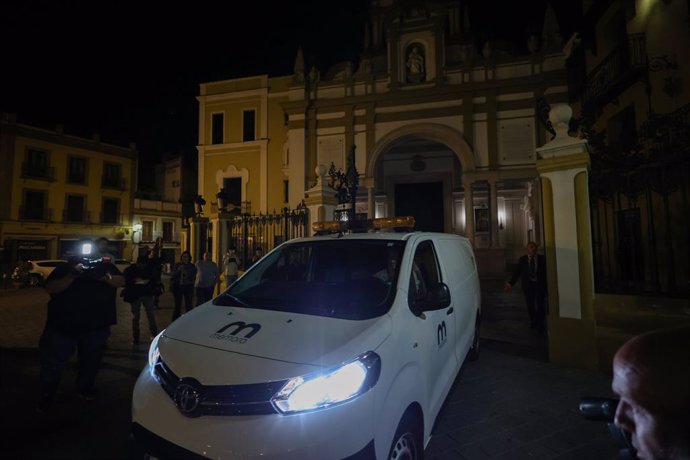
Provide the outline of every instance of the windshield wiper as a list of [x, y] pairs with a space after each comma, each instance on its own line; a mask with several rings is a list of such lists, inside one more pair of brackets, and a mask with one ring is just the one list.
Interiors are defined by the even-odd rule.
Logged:
[[228, 292], [224, 292], [221, 297], [227, 297], [229, 298], [239, 306], [247, 308], [253, 308], [253, 306], [252, 306], [243, 300], [238, 297], [233, 295]]

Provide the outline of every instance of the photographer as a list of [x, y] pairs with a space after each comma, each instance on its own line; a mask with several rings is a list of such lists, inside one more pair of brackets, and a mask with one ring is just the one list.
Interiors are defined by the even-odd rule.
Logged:
[[38, 408], [40, 412], [47, 410], [52, 404], [58, 389], [62, 373], [70, 357], [76, 349], [78, 353], [78, 371], [76, 384], [78, 394], [86, 400], [95, 400], [94, 382], [100, 366], [106, 342], [110, 334], [110, 326], [116, 323], [116, 289], [124, 284], [124, 280], [119, 271], [113, 264], [100, 262], [84, 265], [83, 260], [77, 257], [70, 257], [67, 263], [57, 266], [45, 282], [45, 289], [50, 295], [46, 325], [40, 339], [39, 347], [41, 359], [40, 381], [41, 385], [41, 395]]
[[614, 421], [616, 425], [632, 435], [632, 445], [637, 449], [639, 458], [648, 459], [690, 459], [690, 327], [686, 326], [669, 330], [655, 331], [635, 337], [624, 344], [617, 352], [614, 359], [612, 389], [620, 398]]

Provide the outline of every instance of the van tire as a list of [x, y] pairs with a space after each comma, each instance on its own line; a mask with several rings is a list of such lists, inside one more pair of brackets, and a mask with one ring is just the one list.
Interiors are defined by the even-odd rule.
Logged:
[[403, 416], [398, 426], [387, 458], [390, 460], [423, 460], [423, 453], [421, 425], [416, 419], [412, 412], [408, 411]]
[[480, 318], [479, 313], [476, 317], [474, 334], [471, 347], [469, 351], [467, 356], [469, 361], [475, 361], [479, 359], [480, 349]]

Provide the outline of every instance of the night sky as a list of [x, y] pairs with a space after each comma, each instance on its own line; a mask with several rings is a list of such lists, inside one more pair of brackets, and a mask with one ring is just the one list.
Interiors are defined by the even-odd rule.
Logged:
[[[173, 2], [121, 0], [117, 2], [23, 0], [11, 0], [0, 5], [0, 34], [3, 68], [0, 74], [0, 111], [16, 113], [20, 122], [51, 129], [62, 122], [66, 133], [90, 137], [93, 132], [100, 132], [102, 141], [122, 145], [136, 141], [142, 162], [142, 172], [147, 176], [151, 165], [165, 154], [178, 152], [193, 156], [196, 150], [199, 83], [257, 74], [282, 75], [291, 74], [298, 45], [303, 47], [306, 61], [315, 63], [322, 73], [335, 63], [346, 60], [358, 61], [369, 0], [277, 2], [261, 1], [224, 3], [200, 0], [173, 7]], [[516, 39], [520, 42], [543, 14], [546, 0], [521, 2], [484, 0], [471, 3], [471, 13], [482, 26], [475, 31], [478, 37]], [[142, 176], [140, 183], [146, 185], [151, 182]], [[554, 1], [561, 16], [560, 1]], [[497, 17], [491, 17], [495, 11], [504, 11]]]

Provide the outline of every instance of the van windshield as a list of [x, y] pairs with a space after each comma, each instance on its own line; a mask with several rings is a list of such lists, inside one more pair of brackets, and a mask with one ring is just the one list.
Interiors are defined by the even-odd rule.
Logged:
[[221, 305], [291, 312], [356, 320], [370, 319], [385, 314], [393, 302], [404, 241], [352, 239], [333, 240], [304, 242], [284, 245], [263, 258], [224, 293], [212, 302], [216, 305]]

